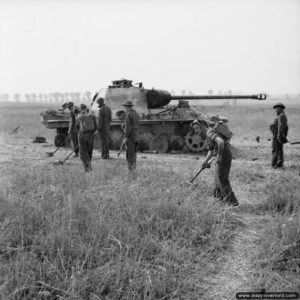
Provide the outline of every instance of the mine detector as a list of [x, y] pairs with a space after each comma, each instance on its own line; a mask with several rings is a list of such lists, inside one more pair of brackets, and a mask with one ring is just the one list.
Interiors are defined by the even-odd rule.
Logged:
[[[112, 81], [112, 85], [100, 90], [94, 98], [94, 102], [91, 105], [90, 110], [97, 118], [99, 110], [97, 100], [101, 97], [105, 99], [105, 104], [110, 107], [112, 111], [111, 134], [111, 139], [110, 148], [116, 150], [121, 146], [124, 134], [124, 126], [126, 114], [122, 104], [127, 100], [133, 101], [135, 111], [136, 110], [140, 117], [139, 136], [139, 151], [153, 150], [163, 153], [171, 151], [196, 152], [200, 152], [206, 149], [206, 128], [203, 121], [208, 117], [194, 108], [191, 108], [188, 100], [200, 100], [235, 99], [245, 99], [266, 100], [266, 94], [246, 95], [171, 95], [167, 90], [151, 89], [145, 89], [142, 83], [138, 83], [133, 85], [131, 80], [122, 79], [120, 80]], [[53, 143], [57, 146], [62, 145], [66, 139], [69, 123], [69, 111], [64, 111], [58, 112], [54, 110], [50, 110], [41, 114], [41, 122], [48, 128], [57, 129], [57, 134]], [[191, 123], [197, 119], [200, 129], [196, 133]], [[94, 142], [96, 148], [100, 147], [98, 134]], [[170, 105], [171, 100], [178, 100], [178, 104]]]

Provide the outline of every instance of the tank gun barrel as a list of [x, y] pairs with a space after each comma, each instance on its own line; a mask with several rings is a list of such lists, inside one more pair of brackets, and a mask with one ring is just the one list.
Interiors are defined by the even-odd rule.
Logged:
[[208, 100], [229, 99], [249, 99], [262, 100], [266, 100], [266, 94], [241, 95], [171, 95], [168, 91], [162, 90], [157, 90], [153, 89], [151, 90], [147, 90], [147, 94], [146, 95], [148, 108], [158, 108], [164, 106], [168, 104], [173, 100]]
[[228, 99], [249, 99], [262, 100], [266, 100], [266, 94], [257, 94], [255, 95], [171, 95], [171, 100], [209, 100]]

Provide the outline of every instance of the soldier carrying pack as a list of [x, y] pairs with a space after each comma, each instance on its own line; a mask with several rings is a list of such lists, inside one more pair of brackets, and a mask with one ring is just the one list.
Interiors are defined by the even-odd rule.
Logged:
[[82, 114], [79, 118], [79, 122], [80, 130], [82, 132], [93, 132], [97, 129], [95, 121], [95, 116], [88, 114], [89, 115], [82, 116]]

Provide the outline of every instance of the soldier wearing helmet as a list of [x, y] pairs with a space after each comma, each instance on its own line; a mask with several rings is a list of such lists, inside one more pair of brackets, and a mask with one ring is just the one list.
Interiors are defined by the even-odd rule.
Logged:
[[270, 126], [270, 129], [272, 133], [272, 167], [276, 169], [277, 168], [281, 168], [283, 167], [284, 159], [283, 146], [286, 142], [287, 144], [288, 124], [288, 120], [286, 115], [284, 111], [285, 107], [286, 106], [282, 103], [278, 103], [273, 106], [273, 107], [276, 111], [277, 116], [274, 121]]
[[72, 102], [70, 102], [66, 105], [70, 112], [70, 118], [68, 134], [70, 134], [71, 141], [72, 143], [73, 149], [75, 153], [74, 157], [78, 157], [79, 155], [78, 133], [78, 129], [76, 125], [76, 117], [78, 113], [76, 109], [74, 107], [74, 103]]
[[130, 101], [126, 101], [123, 105], [126, 111], [125, 131], [124, 135], [124, 139], [123, 143], [127, 146], [126, 149], [126, 157], [128, 164], [129, 172], [132, 173], [136, 168], [136, 152], [138, 144], [138, 136], [139, 120], [139, 116], [135, 110], [133, 108], [133, 103]]
[[101, 144], [101, 153], [102, 159], [109, 159], [109, 152], [110, 132], [110, 125], [112, 118], [112, 114], [111, 109], [107, 106], [106, 106], [104, 102], [104, 98], [99, 98], [97, 101], [99, 109], [98, 120], [98, 131], [100, 136]]

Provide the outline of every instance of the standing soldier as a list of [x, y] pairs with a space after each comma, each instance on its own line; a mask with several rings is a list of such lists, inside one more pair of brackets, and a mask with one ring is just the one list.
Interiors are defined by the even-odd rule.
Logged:
[[232, 154], [230, 148], [229, 139], [223, 135], [219, 133], [215, 127], [215, 122], [207, 121], [206, 125], [208, 126], [207, 135], [208, 148], [208, 152], [205, 160], [202, 167], [210, 167], [210, 160], [214, 155], [215, 152], [217, 156], [217, 160], [215, 172], [215, 182], [214, 197], [218, 198], [222, 202], [231, 205], [236, 206], [239, 204], [233, 191], [230, 184], [229, 177], [232, 159]]
[[139, 116], [136, 111], [132, 108], [134, 104], [130, 101], [126, 101], [123, 105], [125, 107], [126, 113], [125, 131], [124, 136], [123, 144], [125, 144], [127, 148], [126, 149], [126, 157], [128, 164], [129, 172], [132, 173], [136, 168], [136, 152], [138, 144], [138, 134], [139, 120]]
[[100, 97], [97, 101], [99, 109], [98, 122], [98, 129], [100, 137], [101, 143], [102, 160], [103, 159], [109, 159], [109, 152], [110, 132], [110, 125], [112, 118], [112, 113], [110, 108], [104, 104], [104, 99]]
[[78, 113], [78, 112], [77, 108], [74, 108], [74, 104], [73, 102], [69, 102], [67, 105], [68, 108], [70, 112], [70, 118], [68, 134], [70, 134], [73, 149], [75, 153], [74, 157], [78, 157], [79, 152], [78, 137], [78, 128], [76, 125], [76, 117]]
[[96, 117], [93, 115], [88, 113], [87, 105], [81, 104], [80, 108], [81, 112], [81, 114], [77, 117], [76, 122], [77, 120], [77, 125], [79, 128], [78, 138], [79, 140], [79, 147], [80, 157], [83, 163], [84, 168], [86, 172], [92, 171], [91, 162], [93, 149], [94, 133], [97, 129], [97, 124]]
[[273, 107], [276, 111], [277, 116], [273, 123], [271, 124], [270, 129], [272, 133], [273, 136], [272, 141], [272, 167], [276, 169], [277, 168], [282, 168], [283, 166], [284, 161], [283, 144], [287, 143], [288, 126], [288, 122], [287, 117], [284, 111], [285, 107], [283, 103], [278, 103], [273, 106]]

